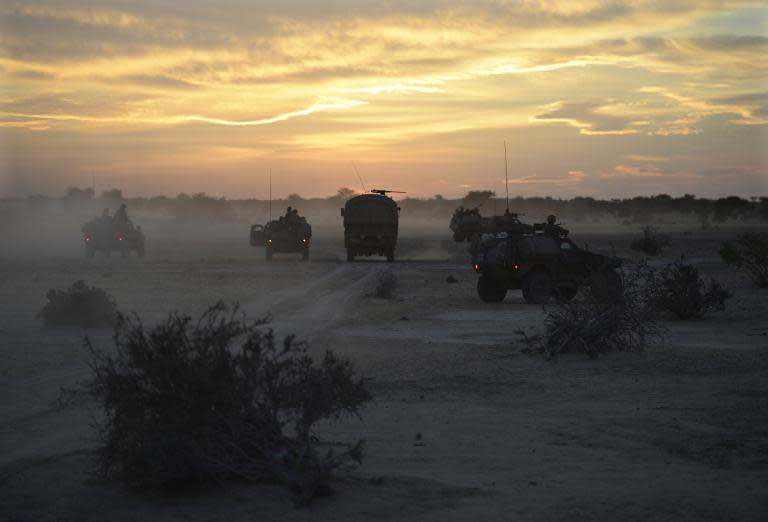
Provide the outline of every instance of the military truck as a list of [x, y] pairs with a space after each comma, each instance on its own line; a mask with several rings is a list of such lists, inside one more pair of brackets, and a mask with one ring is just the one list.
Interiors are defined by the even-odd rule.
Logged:
[[386, 194], [398, 191], [375, 189], [368, 194], [363, 194], [349, 199], [341, 210], [341, 215], [344, 220], [344, 245], [346, 249], [348, 263], [354, 261], [356, 256], [369, 256], [374, 255], [385, 256], [388, 262], [393, 262], [395, 258], [395, 249], [398, 235], [399, 215], [400, 207]]
[[286, 215], [271, 221], [264, 225], [256, 224], [251, 226], [250, 233], [250, 242], [251, 246], [265, 247], [265, 260], [271, 261], [274, 253], [300, 253], [304, 261], [309, 259], [312, 234], [311, 225], [292, 208], [288, 207]]
[[609, 300], [618, 296], [622, 288], [621, 278], [615, 270], [623, 264], [619, 258], [597, 254], [580, 248], [568, 238], [568, 230], [554, 223], [553, 216], [547, 223], [534, 225], [532, 233], [521, 235], [510, 234], [503, 231], [484, 235], [472, 259], [472, 266], [480, 275], [477, 285], [477, 293], [484, 302], [502, 302], [509, 289], [522, 289], [525, 302], [543, 304], [555, 299], [566, 302], [572, 299], [582, 287], [589, 286], [599, 300]]
[[138, 258], [143, 258], [145, 254], [145, 237], [140, 226], [134, 226], [130, 220], [119, 222], [105, 214], [101, 217], [92, 220], [83, 225], [82, 229], [86, 258], [93, 258], [97, 252], [102, 252], [108, 257], [114, 252], [119, 252], [122, 257], [128, 257], [131, 251], [135, 251]]

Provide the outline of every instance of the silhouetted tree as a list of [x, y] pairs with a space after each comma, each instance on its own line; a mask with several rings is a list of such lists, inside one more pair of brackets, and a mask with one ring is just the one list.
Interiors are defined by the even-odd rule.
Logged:
[[335, 196], [332, 197], [332, 199], [345, 200], [349, 199], [355, 195], [356, 193], [354, 190], [347, 187], [339, 188]]
[[87, 188], [69, 187], [66, 191], [66, 197], [69, 199], [92, 199], [94, 196], [94, 190], [91, 188]]
[[469, 208], [480, 207], [496, 195], [494, 191], [488, 190], [483, 190], [481, 191], [469, 191], [463, 199], [463, 203], [462, 203], [465, 208]]
[[123, 195], [122, 190], [114, 188], [116, 189], [111, 189], [103, 191], [101, 195], [101, 199], [113, 200], [117, 201], [123, 199]]

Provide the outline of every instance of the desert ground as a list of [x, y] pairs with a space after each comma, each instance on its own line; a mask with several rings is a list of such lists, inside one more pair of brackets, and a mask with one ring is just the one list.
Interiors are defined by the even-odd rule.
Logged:
[[[39, 232], [16, 229], [0, 253], [0, 521], [263, 520], [741, 520], [768, 521], [768, 293], [721, 264], [715, 249], [738, 227], [703, 231], [695, 226], [666, 227], [674, 245], [655, 264], [683, 255], [735, 293], [724, 311], [704, 320], [667, 322], [666, 340], [641, 353], [612, 353], [593, 360], [581, 354], [565, 354], [551, 361], [527, 351], [520, 330], [534, 335], [544, 318], [543, 308], [525, 303], [519, 291], [511, 291], [501, 305], [480, 302], [464, 245], [452, 242], [447, 228], [403, 226], [395, 264], [374, 259], [345, 263], [341, 231], [332, 225], [317, 228], [310, 262], [285, 254], [267, 264], [262, 249], [248, 246], [246, 225], [199, 226], [158, 223], [145, 226], [148, 236], [147, 259], [83, 258], [77, 228]], [[309, 507], [295, 509], [291, 494], [277, 485], [234, 482], [179, 496], [144, 496], [92, 474], [92, 458], [98, 443], [92, 425], [99, 417], [98, 406], [84, 395], [60, 401], [62, 388], [72, 388], [89, 376], [82, 329], [45, 329], [37, 316], [49, 288], [66, 288], [79, 278], [106, 290], [124, 311], [135, 311], [150, 325], [176, 309], [196, 315], [217, 300], [236, 301], [252, 317], [270, 314], [278, 334], [297, 334], [315, 355], [331, 349], [351, 358], [375, 399], [356, 417], [322, 426], [317, 435], [328, 441], [367, 440], [362, 466], [339, 474], [334, 483], [335, 495], [316, 499]], [[604, 230], [596, 226], [570, 226], [574, 241], [636, 261], [628, 246], [638, 227]], [[393, 299], [378, 299], [369, 295], [378, 270], [394, 272], [398, 283]], [[97, 345], [110, 350], [111, 330], [87, 331]]]

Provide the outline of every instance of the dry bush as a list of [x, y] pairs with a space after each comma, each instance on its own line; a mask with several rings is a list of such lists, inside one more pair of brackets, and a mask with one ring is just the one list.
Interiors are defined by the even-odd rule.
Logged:
[[758, 287], [763, 288], [768, 288], [768, 232], [747, 232], [738, 236], [735, 243], [725, 243], [719, 251], [722, 260], [728, 265], [734, 266], [748, 273]]
[[370, 295], [377, 298], [384, 299], [389, 299], [393, 297], [397, 284], [397, 279], [394, 273], [390, 270], [381, 270], [376, 273], [372, 290]]
[[702, 317], [711, 312], [725, 310], [725, 301], [733, 295], [712, 278], [708, 283], [701, 277], [696, 267], [678, 261], [666, 266], [652, 275], [649, 280], [649, 292], [652, 303], [660, 309], [677, 318], [683, 320]]
[[114, 325], [118, 316], [118, 311], [115, 303], [105, 291], [97, 287], [86, 285], [82, 280], [78, 280], [67, 290], [50, 289], [46, 294], [47, 302], [38, 314], [46, 327], [76, 327], [87, 328], [106, 327]]
[[146, 330], [138, 317], [121, 317], [114, 334], [115, 354], [98, 350], [86, 339], [91, 356], [92, 377], [85, 389], [101, 403], [105, 417], [101, 430], [103, 445], [99, 454], [99, 470], [137, 489], [162, 491], [184, 485], [238, 477], [250, 480], [274, 480], [286, 485], [298, 494], [297, 502], [305, 503], [327, 488], [332, 471], [362, 458], [362, 440], [334, 451], [320, 444], [312, 433], [317, 422], [356, 413], [370, 397], [361, 380], [356, 378], [351, 362], [328, 351], [322, 360], [314, 362], [292, 336], [279, 343], [265, 325], [269, 319], [249, 320], [237, 309], [217, 302], [196, 321], [175, 312], [154, 328]]
[[614, 300], [600, 300], [588, 289], [580, 293], [569, 303], [557, 303], [547, 307], [546, 312], [544, 334], [535, 342], [539, 344], [538, 349], [544, 352], [548, 358], [564, 352], [582, 352], [592, 357], [611, 351], [642, 351], [650, 344], [660, 339], [665, 332], [649, 299], [646, 286], [650, 272], [644, 264], [631, 270], [622, 272], [622, 291]]
[[642, 235], [639, 237], [634, 239], [631, 244], [631, 249], [637, 251], [642, 252], [648, 255], [655, 256], [660, 254], [662, 250], [670, 245], [669, 239], [665, 236], [660, 234], [651, 226], [647, 226], [642, 228]]

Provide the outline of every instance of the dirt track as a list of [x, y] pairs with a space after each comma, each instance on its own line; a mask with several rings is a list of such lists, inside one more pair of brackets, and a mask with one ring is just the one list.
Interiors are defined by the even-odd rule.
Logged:
[[[4, 360], [0, 382], [0, 520], [332, 520], [392, 519], [397, 520], [766, 520], [768, 510], [768, 298], [743, 278], [720, 267], [711, 247], [717, 238], [680, 239], [676, 244], [737, 294], [724, 314], [689, 323], [670, 323], [667, 341], [645, 353], [621, 353], [594, 360], [572, 354], [550, 362], [525, 353], [516, 330], [529, 329], [544, 317], [541, 308], [525, 304], [519, 292], [512, 292], [501, 305], [483, 304], [473, 291], [476, 278], [462, 258], [461, 247], [452, 247], [437, 237], [404, 238], [400, 261], [391, 266], [400, 284], [393, 300], [368, 297], [376, 271], [389, 266], [379, 262], [344, 263], [336, 240], [319, 237], [310, 264], [287, 256], [267, 265], [259, 252], [232, 242], [179, 244], [179, 249], [154, 250], [146, 262], [119, 259], [86, 261], [69, 254], [45, 262], [9, 256], [0, 260], [0, 326]], [[60, 388], [71, 386], [86, 375], [80, 330], [45, 330], [35, 316], [48, 288], [69, 286], [77, 278], [106, 289], [124, 310], [136, 310], [150, 324], [176, 308], [195, 315], [216, 300], [239, 301], [250, 315], [272, 314], [278, 333], [297, 332], [315, 354], [329, 348], [350, 356], [367, 379], [375, 400], [363, 413], [363, 421], [349, 420], [323, 427], [321, 436], [333, 440], [367, 439], [364, 466], [339, 478], [336, 497], [318, 500], [310, 509], [293, 510], [290, 496], [277, 486], [232, 484], [201, 495], [179, 498], [145, 498], [93, 478], [87, 473], [94, 445], [89, 424], [96, 412], [85, 398], [61, 407], [57, 402]], [[98, 344], [109, 346], [110, 331], [89, 332]], [[595, 237], [596, 248], [609, 243], [608, 238]], [[450, 273], [460, 281], [456, 285], [445, 282]]]

